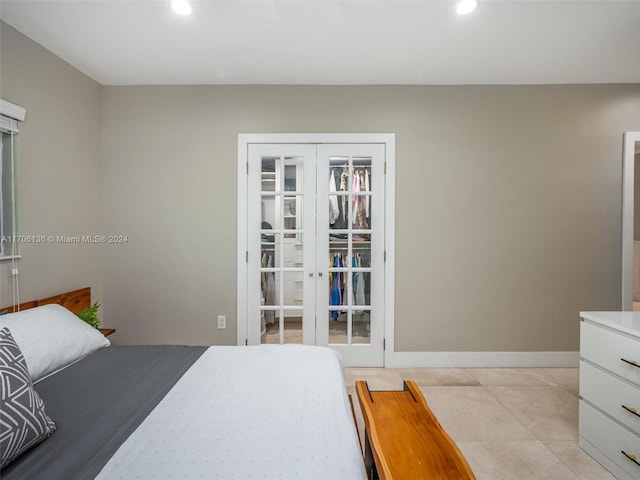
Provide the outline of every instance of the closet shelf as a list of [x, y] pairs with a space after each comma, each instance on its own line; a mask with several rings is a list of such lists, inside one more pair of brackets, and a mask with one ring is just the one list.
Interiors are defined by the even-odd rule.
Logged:
[[[336, 246], [346, 246], [350, 243], [347, 240], [330, 240], [330, 242], [329, 242], [331, 246], [335, 245]], [[371, 245], [371, 241], [369, 240], [363, 241], [365, 240], [355, 240], [351, 242], [352, 245]]]

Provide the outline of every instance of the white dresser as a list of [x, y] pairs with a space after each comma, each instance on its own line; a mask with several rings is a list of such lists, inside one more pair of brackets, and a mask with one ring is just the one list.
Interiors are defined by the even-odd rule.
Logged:
[[640, 312], [581, 312], [580, 337], [580, 392], [579, 415], [579, 445], [620, 480], [640, 480]]

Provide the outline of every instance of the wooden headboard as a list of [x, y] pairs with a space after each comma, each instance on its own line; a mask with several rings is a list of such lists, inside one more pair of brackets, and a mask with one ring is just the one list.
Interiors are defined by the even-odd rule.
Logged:
[[91, 287], [86, 287], [80, 289], [68, 292], [42, 299], [22, 303], [17, 306], [11, 306], [0, 309], [0, 312], [10, 313], [20, 310], [24, 310], [48, 304], [59, 304], [65, 307], [73, 313], [77, 313], [91, 306]]

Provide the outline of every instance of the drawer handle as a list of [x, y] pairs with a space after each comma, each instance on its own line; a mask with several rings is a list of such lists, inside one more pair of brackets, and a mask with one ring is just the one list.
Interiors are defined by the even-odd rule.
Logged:
[[638, 362], [634, 360], [628, 360], [624, 358], [621, 358], [621, 362], [622, 361], [633, 366], [640, 368], [640, 365], [638, 365]]
[[627, 458], [636, 464], [640, 466], [640, 463], [638, 462], [637, 457], [636, 455], [626, 453], [625, 451], [621, 450], [621, 453]]
[[640, 414], [638, 413], [638, 409], [634, 407], [628, 407], [624, 405], [622, 405], [622, 408], [631, 413], [639, 417], [640, 417]]

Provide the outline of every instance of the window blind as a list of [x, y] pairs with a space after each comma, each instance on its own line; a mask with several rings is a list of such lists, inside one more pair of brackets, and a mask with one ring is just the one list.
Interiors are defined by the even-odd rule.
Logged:
[[2, 99], [0, 99], [0, 130], [11, 133], [18, 133], [18, 121], [24, 121], [26, 114], [26, 110], [22, 107]]

